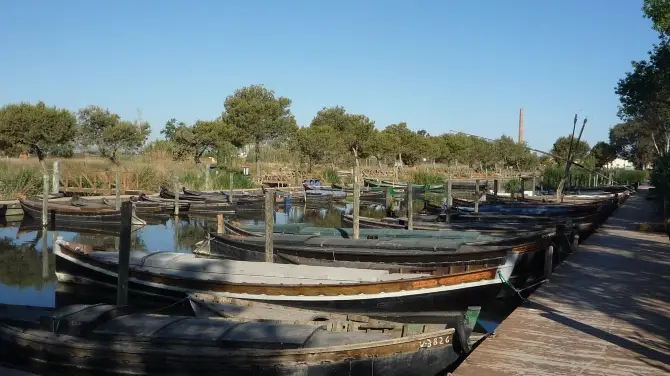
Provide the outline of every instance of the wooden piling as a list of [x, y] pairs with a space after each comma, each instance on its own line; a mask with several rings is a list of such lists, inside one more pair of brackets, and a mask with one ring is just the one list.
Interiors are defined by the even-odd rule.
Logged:
[[266, 262], [271, 263], [273, 262], [273, 239], [274, 217], [274, 192], [267, 190], [265, 194], [265, 244]]
[[407, 186], [407, 229], [409, 230], [413, 230], [413, 194], [412, 183], [408, 181]]
[[41, 253], [42, 259], [42, 276], [43, 280], [47, 280], [49, 276], [49, 268], [48, 245], [48, 231], [45, 226], [42, 230], [42, 245], [41, 249], [42, 255]]
[[525, 184], [526, 178], [522, 177], [520, 177], [521, 195], [521, 199], [524, 199], [525, 197]]
[[234, 174], [235, 173], [231, 172], [229, 174], [229, 202], [232, 203], [233, 203], [233, 197], [234, 179]]
[[449, 196], [447, 189], [449, 181], [450, 180], [446, 180], [443, 186], [443, 192], [442, 203], [443, 205], [447, 203], [448, 201], [448, 194]]
[[129, 265], [129, 260], [131, 241], [132, 216], [133, 210], [132, 202], [123, 202], [121, 206], [121, 217], [120, 236], [119, 247], [118, 266], [117, 297], [117, 305], [127, 305], [128, 301], [128, 287]]
[[546, 249], [545, 253], [544, 262], [544, 277], [547, 278], [551, 275], [553, 268], [553, 246], [551, 245]]
[[48, 223], [48, 210], [49, 188], [49, 177], [46, 173], [44, 174], [43, 175], [43, 189], [42, 212], [42, 227], [46, 227]]
[[479, 211], [480, 188], [480, 180], [475, 180], [475, 192], [474, 197], [475, 195], [474, 206], [474, 213], [478, 213]]
[[120, 210], [121, 206], [120, 193], [120, 172], [118, 171], [116, 172], [115, 191], [115, 200], [116, 200], [115, 204], [115, 208], [116, 210]]
[[536, 177], [537, 176], [533, 175], [532, 180], [532, 192], [531, 196], [536, 196], [536, 184], [537, 182]]
[[451, 207], [453, 203], [452, 188], [452, 181], [450, 180], [448, 181], [447, 182], [447, 203], [449, 207]]
[[179, 215], [179, 197], [180, 193], [179, 184], [179, 179], [175, 175], [174, 180], [174, 215], [177, 216]]
[[222, 213], [217, 213], [217, 233], [219, 234], [223, 234], [224, 232], [224, 214]]
[[56, 193], [55, 194], [59, 193], [60, 187], [60, 162], [61, 161], [57, 160], [53, 162], [52, 184], [52, 193]]
[[360, 169], [358, 159], [355, 164], [354, 173], [354, 188], [353, 211], [353, 239], [359, 239], [360, 233]]
[[210, 168], [210, 164], [205, 164], [205, 190], [207, 191], [211, 190], [211, 185]]
[[387, 210], [390, 210], [393, 202], [393, 198], [391, 194], [391, 188], [392, 187], [389, 186], [385, 187], [385, 206]]

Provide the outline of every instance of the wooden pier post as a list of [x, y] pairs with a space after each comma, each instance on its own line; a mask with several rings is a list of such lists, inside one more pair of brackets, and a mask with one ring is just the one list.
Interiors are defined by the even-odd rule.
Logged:
[[449, 182], [449, 180], [448, 180], [444, 182], [443, 188], [443, 192], [442, 203], [443, 205], [447, 203], [448, 199], [448, 194], [447, 189]]
[[224, 217], [223, 213], [217, 213], [217, 233], [219, 234], [223, 234], [224, 232]]
[[52, 193], [56, 193], [55, 194], [59, 193], [60, 187], [60, 160], [56, 160], [53, 164], [52, 183]]
[[120, 193], [120, 172], [118, 171], [116, 172], [115, 189], [115, 208], [116, 210], [120, 210], [121, 206]]
[[547, 278], [551, 275], [553, 268], [553, 245], [551, 245], [546, 249], [545, 253], [544, 262], [544, 277]]
[[385, 187], [385, 206], [388, 212], [391, 208], [393, 202], [393, 198], [391, 194], [391, 188], [392, 187], [389, 186]]
[[49, 268], [48, 245], [48, 231], [45, 226], [42, 230], [42, 255], [41, 253], [42, 259], [42, 276], [43, 280], [47, 280], [49, 276]]
[[133, 208], [132, 203], [128, 201], [123, 203], [121, 206], [121, 215], [120, 238], [119, 245], [118, 268], [117, 295], [117, 305], [127, 305], [128, 301], [128, 287], [129, 265], [129, 258], [131, 242], [131, 232]]
[[531, 196], [536, 196], [536, 186], [537, 182], [536, 177], [537, 176], [533, 175], [532, 180], [532, 192]]
[[612, 186], [613, 184], [613, 174], [611, 171], [609, 174], [609, 186]]
[[234, 178], [234, 174], [235, 173], [231, 172], [229, 174], [229, 202], [232, 203], [233, 203], [233, 196]]
[[42, 212], [42, 227], [46, 227], [48, 223], [48, 210], [49, 188], [49, 177], [46, 173], [44, 174], [43, 175], [43, 189]]
[[266, 262], [271, 263], [273, 262], [273, 238], [274, 216], [274, 192], [267, 190], [265, 193], [265, 244]]
[[413, 192], [412, 183], [408, 181], [407, 186], [407, 229], [409, 230], [413, 230]]
[[498, 196], [499, 186], [500, 181], [498, 179], [494, 179], [493, 192], [494, 198], [497, 202]]
[[521, 195], [521, 199], [524, 199], [525, 197], [525, 184], [526, 178], [522, 177], [520, 177]]
[[205, 190], [207, 191], [211, 190], [211, 185], [210, 168], [210, 164], [205, 164]]
[[449, 207], [451, 207], [453, 203], [452, 188], [452, 181], [450, 180], [448, 181], [447, 182], [447, 203]]
[[174, 215], [177, 216], [179, 215], [179, 197], [180, 193], [179, 186], [179, 179], [175, 175], [174, 180]]
[[480, 189], [480, 180], [475, 180], [475, 192], [474, 209], [474, 213], [478, 214], [479, 213], [479, 209]]
[[360, 168], [358, 160], [357, 160], [355, 165], [353, 178], [354, 182], [353, 213], [353, 239], [359, 239], [360, 233]]

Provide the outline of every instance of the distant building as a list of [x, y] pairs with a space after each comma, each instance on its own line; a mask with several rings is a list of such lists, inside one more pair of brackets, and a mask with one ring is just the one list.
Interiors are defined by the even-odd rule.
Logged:
[[607, 164], [606, 167], [612, 169], [628, 169], [632, 170], [636, 168], [635, 167], [633, 163], [627, 160], [620, 158], [616, 158], [615, 160]]

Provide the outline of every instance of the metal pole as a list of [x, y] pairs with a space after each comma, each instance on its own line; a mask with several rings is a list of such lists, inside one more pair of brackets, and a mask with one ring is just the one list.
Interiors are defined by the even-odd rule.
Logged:
[[59, 193], [60, 185], [60, 161], [56, 160], [53, 164], [52, 186], [52, 193]]
[[127, 305], [128, 301], [128, 287], [129, 265], [129, 258], [131, 242], [131, 237], [132, 215], [133, 211], [132, 202], [123, 202], [121, 206], [121, 218], [118, 267], [117, 296], [117, 305]]
[[412, 193], [413, 195], [412, 183], [408, 181], [407, 186], [407, 229], [409, 230], [413, 230], [413, 200]]
[[116, 202], [115, 206], [116, 210], [120, 210], [121, 206], [120, 193], [120, 173], [118, 170], [116, 173], [115, 192], [115, 196]]
[[271, 263], [273, 262], [273, 238], [274, 216], [274, 205], [273, 201], [274, 197], [274, 193], [268, 189], [265, 193], [265, 244], [266, 262]]
[[48, 210], [49, 188], [49, 177], [46, 173], [44, 174], [43, 175], [43, 189], [42, 212], [42, 227], [46, 227], [48, 223]]

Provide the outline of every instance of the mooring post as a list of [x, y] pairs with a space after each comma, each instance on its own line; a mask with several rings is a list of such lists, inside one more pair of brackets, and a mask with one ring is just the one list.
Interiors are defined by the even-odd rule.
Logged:
[[388, 186], [386, 187], [385, 188], [385, 206], [387, 210], [387, 213], [390, 209], [391, 211], [391, 207], [393, 200], [393, 198], [391, 194], [391, 188], [392, 187]]
[[232, 203], [233, 203], [233, 197], [234, 179], [234, 174], [235, 173], [231, 172], [229, 174], [229, 202]]
[[450, 208], [453, 204], [452, 189], [452, 181], [450, 180], [448, 181], [447, 182], [447, 203]]
[[544, 277], [547, 278], [551, 275], [553, 267], [553, 246], [551, 245], [546, 249], [545, 253], [544, 262]]
[[177, 176], [175, 176], [174, 179], [174, 215], [177, 216], [179, 215], [179, 197], [180, 193], [179, 184], [179, 180]]
[[208, 163], [209, 164], [205, 164], [205, 190], [207, 191], [211, 190], [210, 170], [210, 164]]
[[48, 245], [48, 231], [45, 226], [42, 230], [42, 274], [43, 280], [47, 280], [49, 276], [49, 268]]
[[360, 233], [360, 173], [360, 169], [358, 159], [355, 164], [354, 173], [354, 188], [353, 211], [353, 239], [359, 239]]
[[116, 199], [115, 208], [116, 210], [120, 210], [121, 206], [120, 193], [120, 172], [118, 171], [116, 172], [115, 191], [115, 201]]
[[524, 177], [520, 177], [521, 194], [521, 198], [522, 200], [525, 199], [525, 184], [526, 178]]
[[443, 188], [442, 192], [443, 191], [442, 203], [443, 205], [447, 203], [448, 199], [447, 200], [448, 195], [447, 186], [448, 188], [449, 180], [448, 180], [444, 182]]
[[60, 187], [60, 162], [61, 161], [57, 160], [53, 163], [52, 185], [52, 193], [56, 193], [55, 194], [59, 193]]
[[474, 197], [475, 195], [474, 206], [474, 213], [478, 214], [479, 210], [480, 189], [480, 180], [475, 180], [475, 192]]
[[409, 230], [413, 230], [413, 194], [412, 183], [408, 181], [407, 186], [407, 229]]
[[531, 196], [536, 196], [536, 184], [537, 182], [536, 177], [534, 174], [532, 177], [532, 191]]
[[224, 217], [223, 213], [217, 213], [217, 233], [219, 234], [223, 234], [224, 232]]
[[265, 261], [269, 263], [273, 263], [273, 238], [274, 216], [274, 193], [268, 189], [265, 193], [265, 249], [266, 257]]
[[613, 174], [611, 171], [609, 174], [609, 184], [610, 186], [613, 185]]
[[43, 175], [43, 189], [42, 212], [42, 227], [46, 227], [48, 223], [48, 210], [49, 188], [49, 177], [46, 173], [44, 174]]
[[131, 241], [132, 216], [133, 210], [132, 202], [128, 201], [121, 204], [121, 215], [120, 238], [119, 245], [118, 268], [117, 295], [117, 305], [127, 305], [128, 301], [128, 287], [129, 265], [129, 260]]

